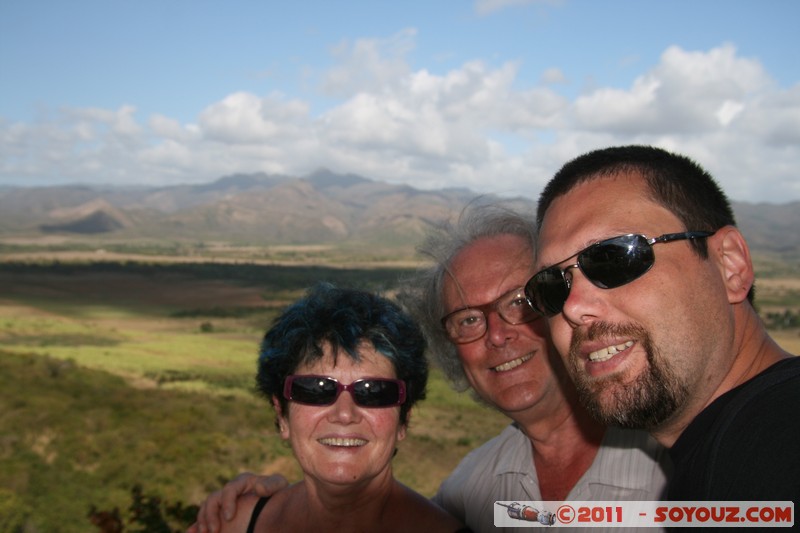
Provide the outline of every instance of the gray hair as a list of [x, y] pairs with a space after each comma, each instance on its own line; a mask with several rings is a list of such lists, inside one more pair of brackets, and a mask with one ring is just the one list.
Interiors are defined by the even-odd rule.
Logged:
[[536, 229], [533, 204], [527, 204], [523, 200], [493, 201], [488, 202], [482, 198], [477, 198], [468, 204], [460, 213], [455, 221], [444, 220], [434, 225], [427, 237], [417, 249], [420, 254], [432, 260], [432, 264], [418, 270], [414, 277], [404, 283], [398, 297], [401, 302], [420, 325], [428, 343], [429, 357], [433, 363], [441, 369], [456, 391], [465, 391], [470, 387], [454, 345], [448, 338], [441, 324], [441, 319], [445, 313], [443, 298], [444, 281], [453, 260], [464, 248], [482, 238], [511, 234], [521, 237], [530, 244], [531, 254], [535, 248]]

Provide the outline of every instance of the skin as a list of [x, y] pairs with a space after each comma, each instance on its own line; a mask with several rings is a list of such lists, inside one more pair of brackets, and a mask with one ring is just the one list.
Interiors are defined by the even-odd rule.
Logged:
[[[290, 443], [294, 454], [304, 471], [304, 480], [273, 495], [256, 524], [256, 530], [274, 530], [277, 523], [283, 531], [407, 531], [421, 525], [422, 530], [452, 532], [460, 526], [457, 521], [423, 497], [396, 481], [392, 476], [391, 460], [397, 443], [405, 438], [407, 428], [399, 422], [400, 407], [364, 408], [357, 405], [348, 392], [341, 392], [335, 403], [328, 406], [313, 406], [290, 402], [286, 413], [281, 413], [277, 399], [272, 399], [277, 411], [281, 437]], [[363, 344], [359, 352], [361, 359], [357, 362], [345, 354], [339, 354], [335, 363], [330, 347], [325, 345], [323, 358], [297, 368], [294, 373], [330, 376], [345, 384], [364, 377], [396, 378], [392, 363], [369, 344]], [[245, 531], [257, 499], [256, 495], [247, 495], [240, 502], [240, 511], [233, 520], [222, 525], [223, 533]]]
[[[280, 413], [278, 401], [274, 401], [278, 414], [281, 437], [290, 443], [294, 454], [301, 466], [310, 490], [334, 494], [343, 491], [379, 489], [392, 482], [391, 459], [397, 443], [405, 438], [407, 428], [399, 422], [400, 407], [364, 408], [358, 406], [348, 392], [342, 392], [332, 406], [313, 406], [290, 402], [287, 413]], [[330, 376], [345, 384], [366, 377], [396, 378], [391, 361], [379, 353], [370, 345], [363, 345], [360, 351], [361, 359], [358, 363], [345, 354], [341, 354], [334, 365], [330, 347], [324, 346], [324, 356], [309, 365], [302, 365], [295, 370], [295, 374], [313, 374]]]
[[[506, 324], [495, 311], [487, 315], [487, 334], [471, 343], [455, 345], [469, 382], [483, 400], [515, 421], [530, 439], [543, 501], [562, 501], [593, 462], [605, 431], [604, 427], [592, 419], [579, 403], [574, 388], [550, 342], [545, 319], [517, 325]], [[443, 283], [445, 314], [468, 305], [481, 305], [489, 303], [512, 290], [523, 286], [534, 272], [531, 245], [521, 237], [514, 235], [500, 235], [474, 241], [454, 257], [450, 265], [450, 277]], [[268, 496], [285, 482], [281, 476], [261, 477], [243, 473], [207, 499], [198, 517], [199, 522], [189, 532], [219, 531], [220, 508], [226, 521], [241, 516], [241, 500], [236, 500], [237, 495], [249, 491]]]
[[[736, 228], [727, 226], [708, 238], [709, 260], [704, 260], [692, 251], [687, 241], [654, 245], [656, 263], [645, 275], [626, 285], [610, 290], [596, 287], [577, 269], [571, 269], [572, 287], [562, 312], [548, 320], [553, 342], [586, 401], [603, 420], [620, 422], [637, 410], [635, 404], [664, 402], [652, 393], [653, 383], [642, 383], [642, 378], [657, 371], [664, 375], [672, 405], [650, 405], [650, 415], [627, 425], [647, 429], [663, 444], [670, 447], [695, 416], [721, 394], [751, 378], [780, 359], [789, 356], [767, 336], [746, 296], [753, 281], [753, 269], [746, 243]], [[554, 200], [546, 211], [540, 230], [536, 271], [555, 264], [567, 265], [566, 259], [594, 242], [626, 233], [640, 233], [651, 237], [698, 228], [685, 228], [673, 213], [648, 198], [645, 182], [638, 174], [625, 173], [614, 176], [591, 179]], [[639, 399], [633, 398], [629, 391], [639, 390]]]
[[[562, 500], [592, 463], [605, 430], [590, 418], [577, 403], [573, 389], [558, 361], [553, 360], [544, 319], [517, 325], [508, 324], [495, 311], [487, 315], [487, 333], [482, 337], [469, 343], [456, 345], [458, 355], [470, 384], [482, 399], [514, 420], [531, 440], [543, 499], [548, 500]], [[443, 300], [446, 313], [465, 306], [486, 304], [523, 285], [533, 273], [532, 255], [529, 245], [523, 238], [512, 234], [476, 240], [454, 257], [443, 287]]]
[[[480, 397], [505, 413], [522, 413], [553, 395], [560, 389], [548, 357], [548, 345], [544, 320], [521, 325], [509, 325], [495, 311], [487, 314], [487, 331], [483, 337], [468, 343], [455, 346], [469, 383]], [[512, 235], [504, 235], [494, 239], [482, 239], [465, 248], [450, 264], [449, 275], [443, 283], [443, 300], [445, 313], [461, 308], [492, 302], [506, 293], [522, 286], [531, 273], [531, 262], [524, 245], [520, 238]]]

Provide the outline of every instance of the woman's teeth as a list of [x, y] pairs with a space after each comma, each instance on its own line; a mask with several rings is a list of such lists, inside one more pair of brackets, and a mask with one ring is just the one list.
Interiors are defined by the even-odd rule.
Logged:
[[352, 438], [323, 438], [318, 440], [321, 444], [333, 446], [350, 447], [360, 446], [364, 445], [368, 442], [364, 439]]

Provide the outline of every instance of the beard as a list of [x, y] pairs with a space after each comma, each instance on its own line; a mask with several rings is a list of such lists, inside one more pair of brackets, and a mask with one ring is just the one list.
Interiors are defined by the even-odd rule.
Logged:
[[[679, 380], [653, 343], [647, 331], [636, 325], [615, 326], [605, 323], [595, 323], [585, 333], [577, 329], [573, 334], [568, 359], [568, 368], [574, 380], [579, 399], [592, 417], [604, 424], [633, 429], [655, 430], [670, 419], [682, 405], [688, 395], [687, 385]], [[629, 338], [637, 341], [644, 348], [647, 364], [644, 370], [631, 381], [622, 374], [615, 374], [600, 378], [592, 378], [585, 373], [584, 360], [578, 355], [581, 342], [604, 337]]]

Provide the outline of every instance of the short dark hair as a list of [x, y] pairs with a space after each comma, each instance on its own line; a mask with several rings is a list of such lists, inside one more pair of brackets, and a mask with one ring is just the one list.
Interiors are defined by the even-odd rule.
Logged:
[[360, 361], [359, 349], [363, 342], [370, 343], [376, 351], [390, 359], [398, 378], [406, 383], [407, 397], [400, 410], [400, 422], [406, 425], [411, 407], [425, 397], [428, 372], [425, 350], [426, 344], [419, 326], [396, 304], [381, 296], [355, 289], [337, 288], [327, 283], [320, 283], [309, 289], [304, 297], [291, 305], [277, 318], [264, 336], [261, 346], [256, 381], [258, 390], [268, 398], [277, 398], [284, 414], [289, 403], [282, 395], [284, 380], [304, 363], [311, 363], [323, 356], [323, 345], [329, 344], [334, 354], [344, 352], [355, 361]]
[[[728, 198], [711, 175], [691, 158], [655, 147], [640, 145], [630, 145], [605, 148], [586, 153], [565, 164], [548, 183], [540, 195], [537, 211], [537, 228], [541, 226], [546, 211], [556, 198], [567, 193], [581, 183], [595, 179], [626, 173], [639, 173], [645, 181], [652, 200], [669, 210], [682, 222], [686, 231], [715, 231], [727, 225], [736, 226], [735, 218]], [[708, 258], [706, 239], [690, 239], [690, 244], [700, 257]], [[753, 301], [754, 291], [752, 287], [747, 299]]]

